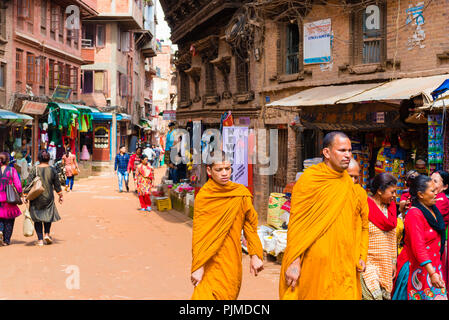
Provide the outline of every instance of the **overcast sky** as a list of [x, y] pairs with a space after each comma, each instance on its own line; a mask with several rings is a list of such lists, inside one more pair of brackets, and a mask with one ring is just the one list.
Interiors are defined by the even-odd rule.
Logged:
[[160, 40], [164, 40], [165, 45], [166, 44], [171, 44], [170, 38], [171, 34], [170, 29], [164, 17], [164, 13], [159, 1], [157, 1], [156, 10], [158, 24], [156, 27], [156, 38]]

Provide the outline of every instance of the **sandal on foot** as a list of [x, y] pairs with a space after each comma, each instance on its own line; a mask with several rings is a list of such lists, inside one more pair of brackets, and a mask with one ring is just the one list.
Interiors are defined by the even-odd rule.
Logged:
[[44, 237], [44, 240], [47, 245], [48, 245], [52, 244], [52, 240], [51, 237], [47, 236], [48, 237]]

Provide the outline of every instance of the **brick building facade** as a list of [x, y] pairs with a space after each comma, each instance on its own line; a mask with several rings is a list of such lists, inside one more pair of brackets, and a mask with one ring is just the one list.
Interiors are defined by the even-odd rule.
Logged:
[[[189, 119], [201, 120], [207, 127], [218, 127], [222, 113], [231, 110], [238, 125], [239, 117], [250, 117], [250, 128], [278, 128], [279, 150], [279, 171], [271, 176], [259, 175], [258, 166], [254, 166], [254, 176], [256, 208], [264, 221], [267, 205], [267, 199], [270, 192], [278, 191], [289, 182], [293, 182], [297, 172], [301, 170], [304, 158], [319, 156], [321, 130], [307, 131], [299, 125], [300, 107], [272, 107], [266, 105], [306, 89], [332, 85], [366, 84], [370, 82], [374, 85], [394, 79], [447, 74], [449, 70], [449, 26], [447, 22], [447, 1], [366, 1], [327, 1], [324, 5], [308, 1], [294, 1], [293, 7], [288, 5], [287, 1], [278, 0], [265, 4], [255, 1], [175, 1], [165, 0], [162, 4], [168, 24], [172, 29], [172, 39], [179, 47], [176, 63], [178, 74], [178, 104], [177, 119], [181, 126]], [[324, 63], [304, 64], [304, 24], [324, 19], [331, 19], [331, 45], [330, 60]], [[374, 110], [380, 105], [374, 103], [364, 107]], [[355, 105], [344, 105], [341, 110], [351, 110]], [[368, 29], [364, 23], [372, 24]]]

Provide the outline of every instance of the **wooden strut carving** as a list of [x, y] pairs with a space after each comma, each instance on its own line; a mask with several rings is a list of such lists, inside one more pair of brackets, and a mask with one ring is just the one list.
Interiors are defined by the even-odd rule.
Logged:
[[193, 100], [194, 103], [202, 101], [199, 93], [199, 84], [201, 76], [201, 68], [197, 67], [192, 67], [186, 70], [185, 69], [185, 73], [189, 75], [191, 77], [194, 82], [195, 88], [195, 96]]
[[229, 76], [231, 65], [231, 56], [224, 56], [210, 61], [221, 73], [223, 77], [224, 89], [222, 96], [223, 99], [230, 99], [232, 96], [229, 86]]

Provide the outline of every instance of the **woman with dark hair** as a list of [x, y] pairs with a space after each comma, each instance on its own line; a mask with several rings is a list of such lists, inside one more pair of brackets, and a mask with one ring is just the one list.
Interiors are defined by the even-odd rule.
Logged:
[[397, 217], [395, 200], [397, 180], [391, 175], [387, 173], [382, 173], [374, 177], [370, 187], [371, 194], [368, 198], [369, 212], [369, 235], [368, 254], [366, 266], [366, 270], [362, 275], [361, 279], [362, 287], [362, 296], [364, 300], [390, 300], [396, 268], [397, 251], [396, 236]]
[[[443, 217], [446, 229], [446, 237], [449, 221], [449, 200], [447, 196], [449, 192], [449, 173], [443, 170], [439, 170], [434, 172], [431, 176], [431, 178], [435, 185], [437, 194], [436, 197], [436, 206], [440, 212]], [[443, 279], [446, 283], [449, 278], [449, 265], [447, 247], [447, 242], [444, 249], [444, 253], [442, 257], [442, 267]]]
[[443, 218], [436, 205], [437, 188], [430, 177], [424, 175], [420, 175], [415, 178], [410, 187], [410, 193], [412, 197], [412, 207], [407, 213], [405, 220], [405, 241], [404, 250], [406, 250], [410, 265], [409, 269], [410, 273], [407, 286], [408, 300], [447, 300], [447, 296], [445, 287], [445, 283], [443, 279], [441, 258], [446, 242], [445, 226]]
[[15, 219], [17, 217], [21, 214], [19, 207], [15, 204], [11, 204], [6, 202], [6, 185], [11, 184], [15, 187], [18, 193], [21, 194], [22, 192], [22, 187], [20, 179], [17, 172], [15, 168], [8, 166], [10, 155], [5, 152], [1, 152], [0, 155], [0, 245], [9, 245], [13, 230]]
[[44, 246], [44, 240], [46, 244], [51, 244], [53, 241], [49, 234], [50, 234], [51, 223], [61, 220], [54, 201], [54, 191], [56, 191], [59, 197], [59, 203], [63, 203], [63, 195], [61, 186], [56, 169], [53, 167], [49, 166], [50, 156], [49, 152], [45, 150], [41, 150], [38, 155], [39, 165], [32, 169], [28, 180], [30, 184], [38, 174], [40, 178], [45, 191], [38, 197], [30, 202], [30, 216], [33, 221], [38, 239], [37, 246]]
[[410, 185], [413, 179], [419, 175], [419, 173], [415, 170], [411, 170], [407, 172], [405, 177], [407, 189], [402, 194], [400, 199], [399, 208], [399, 212], [404, 216], [406, 211], [411, 207], [411, 197], [409, 191]]
[[69, 191], [68, 189], [70, 185], [70, 190], [71, 192], [73, 187], [74, 181], [74, 177], [77, 173], [75, 171], [79, 172], [80, 171], [76, 160], [76, 156], [75, 155], [71, 153], [71, 149], [67, 146], [66, 152], [63, 156], [62, 158], [62, 162], [65, 168], [65, 173], [67, 178], [66, 182], [65, 191], [67, 192]]
[[449, 173], [443, 170], [439, 170], [434, 172], [431, 176], [431, 178], [435, 185], [437, 194], [436, 199], [436, 205], [442, 215], [444, 219], [445, 225], [448, 226], [449, 220], [449, 200], [447, 196], [449, 193]]
[[135, 154], [131, 155], [128, 165], [128, 173], [133, 173], [133, 177], [135, 189], [135, 193], [137, 193], [136, 171], [136, 170], [139, 164], [140, 166], [142, 155], [142, 149], [141, 147], [137, 147], [136, 152]]
[[149, 163], [148, 156], [143, 154], [141, 159], [141, 163], [136, 170], [137, 188], [139, 199], [141, 206], [141, 211], [147, 211], [152, 212], [151, 204], [151, 200], [150, 196], [154, 178], [154, 173], [152, 168]]

